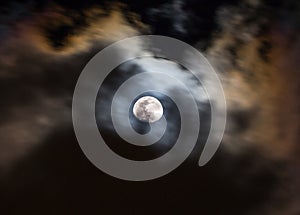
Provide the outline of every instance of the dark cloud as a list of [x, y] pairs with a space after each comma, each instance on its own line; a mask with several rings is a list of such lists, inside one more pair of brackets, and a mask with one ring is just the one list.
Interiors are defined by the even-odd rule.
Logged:
[[[0, 35], [1, 39], [0, 56], [0, 92], [1, 102], [0, 137], [0, 196], [2, 213], [21, 214], [86, 213], [90, 212], [139, 214], [144, 213], [167, 213], [256, 214], [299, 214], [299, 196], [300, 184], [298, 147], [299, 111], [298, 93], [299, 89], [299, 23], [299, 3], [295, 1], [265, 1], [251, 0], [238, 3], [234, 1], [198, 1], [194, 0], [178, 1], [150, 1], [124, 0], [122, 4], [100, 1], [57, 1], [52, 2], [46, 1], [20, 1], [16, 3], [1, 1], [3, 12], [0, 18]], [[202, 146], [197, 146], [188, 160], [174, 172], [162, 178], [148, 182], [136, 183], [121, 181], [106, 175], [93, 166], [82, 153], [73, 132], [71, 118], [71, 100], [76, 81], [83, 67], [94, 54], [113, 41], [146, 32], [176, 37], [202, 49], [222, 78], [227, 99], [229, 116], [224, 140], [214, 159], [206, 167], [198, 168], [197, 162]], [[141, 68], [136, 65], [124, 70], [140, 72]], [[108, 128], [108, 138], [115, 138]], [[117, 81], [125, 78], [118, 72]], [[204, 112], [209, 107], [203, 106]]]

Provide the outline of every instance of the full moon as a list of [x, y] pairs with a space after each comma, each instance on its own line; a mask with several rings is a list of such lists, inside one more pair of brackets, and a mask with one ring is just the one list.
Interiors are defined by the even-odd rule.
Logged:
[[133, 107], [133, 113], [135, 117], [141, 121], [152, 123], [156, 122], [157, 121], [162, 117], [163, 113], [163, 108], [159, 100], [154, 97], [150, 96], [144, 96], [137, 100]]

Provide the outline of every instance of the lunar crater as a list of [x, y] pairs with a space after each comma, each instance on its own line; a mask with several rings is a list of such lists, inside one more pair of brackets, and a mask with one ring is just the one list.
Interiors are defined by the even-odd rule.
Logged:
[[157, 121], [162, 117], [163, 113], [163, 109], [162, 105], [159, 100], [154, 97], [150, 96], [144, 96], [137, 100], [133, 107], [133, 113], [136, 118], [141, 121], [146, 122], [153, 123]]

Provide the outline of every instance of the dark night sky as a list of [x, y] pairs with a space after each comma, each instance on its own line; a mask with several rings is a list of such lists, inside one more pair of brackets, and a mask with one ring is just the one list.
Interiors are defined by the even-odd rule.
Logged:
[[[88, 213], [119, 214], [279, 214], [300, 214], [299, 131], [299, 94], [300, 4], [297, 0], [247, 0], [243, 1], [231, 0], [179, 0], [169, 1], [165, 0], [143, 1], [136, 0], [112, 1], [0, 1], [0, 95], [1, 99], [0, 112], [0, 214], [84, 214]], [[111, 43], [124, 38], [141, 34], [158, 34], [178, 38], [201, 50], [221, 77], [227, 101], [228, 111], [227, 128], [221, 145], [214, 157], [206, 166], [199, 168], [197, 162], [201, 149], [198, 143], [189, 159], [173, 172], [161, 178], [152, 181], [140, 182], [123, 181], [107, 175], [93, 166], [83, 154], [75, 137], [72, 125], [71, 107], [74, 88], [80, 72], [93, 55]], [[108, 130], [105, 135], [119, 143], [115, 134]], [[112, 80], [120, 81], [123, 77], [120, 71], [114, 74]], [[141, 72], [136, 64], [130, 71]]]

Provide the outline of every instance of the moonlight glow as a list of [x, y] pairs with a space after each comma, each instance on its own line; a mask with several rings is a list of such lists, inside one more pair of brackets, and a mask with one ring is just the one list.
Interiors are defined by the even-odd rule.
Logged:
[[134, 105], [133, 110], [134, 116], [138, 119], [142, 121], [152, 123], [157, 121], [162, 117], [163, 113], [163, 108], [159, 100], [151, 96], [145, 96], [139, 99], [138, 99]]

